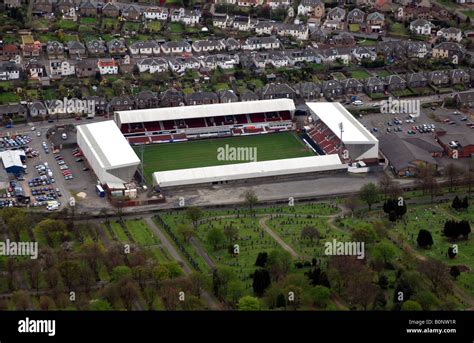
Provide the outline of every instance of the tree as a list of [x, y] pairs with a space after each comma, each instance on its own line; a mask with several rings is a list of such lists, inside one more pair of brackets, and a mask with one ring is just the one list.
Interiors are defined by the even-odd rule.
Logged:
[[388, 241], [385, 240], [375, 245], [373, 253], [374, 258], [381, 260], [385, 266], [392, 263], [394, 258], [396, 257], [397, 251], [393, 244]]
[[192, 237], [195, 235], [195, 231], [194, 230], [191, 226], [183, 224], [177, 227], [177, 233], [182, 236], [184, 241], [189, 241], [191, 237]]
[[26, 261], [25, 265], [28, 277], [31, 287], [35, 289], [37, 292], [39, 289], [40, 280], [41, 272], [41, 268], [40, 261], [36, 259], [31, 259]]
[[76, 261], [67, 260], [60, 263], [58, 267], [60, 273], [62, 277], [64, 283], [69, 291], [70, 291], [78, 285], [80, 275], [81, 271], [81, 265]]
[[361, 187], [359, 194], [359, 198], [363, 201], [366, 202], [369, 208], [369, 212], [371, 210], [371, 206], [379, 200], [379, 191], [377, 186], [373, 183], [369, 183]]
[[389, 191], [393, 184], [394, 183], [392, 179], [388, 174], [384, 173], [380, 178], [378, 184], [379, 187], [384, 196], [385, 200], [388, 197]]
[[39, 300], [40, 307], [42, 311], [54, 310], [56, 306], [54, 300], [50, 297], [46, 295], [42, 295]]
[[213, 248], [216, 252], [218, 249], [219, 245], [220, 245], [224, 242], [225, 238], [223, 231], [219, 228], [215, 227], [210, 229], [206, 237], [208, 242]]
[[240, 298], [244, 295], [245, 291], [245, 289], [244, 284], [240, 281], [234, 280], [236, 281], [233, 281], [229, 282], [227, 292], [227, 300], [234, 306], [236, 306]]
[[345, 207], [347, 207], [351, 212], [351, 216], [354, 217], [354, 214], [360, 204], [359, 198], [353, 195], [351, 195], [346, 198], [345, 197], [344, 203]]
[[421, 262], [418, 269], [421, 273], [427, 277], [431, 284], [431, 288], [434, 293], [439, 295], [445, 293], [452, 288], [452, 286], [446, 266], [442, 262], [433, 259], [429, 259], [429, 260]]
[[253, 281], [252, 285], [254, 293], [258, 296], [262, 296], [266, 289], [270, 286], [271, 283], [269, 271], [265, 269], [256, 269], [253, 275]]
[[434, 196], [438, 193], [439, 185], [435, 177], [436, 173], [436, 167], [428, 164], [420, 164], [418, 168], [419, 170], [416, 182], [423, 192], [423, 195], [427, 193], [431, 195], [431, 201], [433, 201]]
[[202, 218], [203, 214], [202, 210], [200, 208], [196, 207], [188, 207], [186, 211], [186, 215], [188, 219], [192, 222], [195, 229], [198, 227], [199, 221]]
[[430, 232], [424, 229], [421, 229], [418, 234], [417, 241], [417, 242], [420, 247], [431, 248], [432, 244], [433, 246], [433, 241], [432, 236]]
[[467, 196], [465, 196], [462, 201], [461, 203], [461, 207], [464, 211], [465, 210], [469, 208], [469, 201]]
[[301, 238], [304, 239], [310, 239], [310, 240], [312, 244], [314, 239], [316, 239], [318, 241], [320, 237], [320, 234], [318, 230], [313, 226], [307, 225], [309, 226], [305, 226], [301, 231]]
[[422, 309], [421, 305], [417, 302], [413, 300], [406, 300], [402, 305], [401, 310], [404, 311], [422, 311]]
[[365, 244], [370, 244], [375, 242], [378, 240], [378, 236], [373, 227], [371, 226], [362, 226], [360, 227], [354, 228], [352, 232], [352, 240], [358, 242], [365, 242]]
[[450, 269], [450, 274], [456, 281], [457, 279], [460, 275], [461, 274], [460, 270], [458, 266], [452, 266]]
[[458, 211], [462, 206], [462, 203], [458, 196], [456, 195], [452, 202], [451, 207], [456, 210]]
[[231, 224], [231, 225], [225, 226], [224, 229], [224, 234], [229, 242], [230, 243], [231, 243], [238, 239], [239, 233], [238, 229]]
[[253, 190], [249, 189], [244, 192], [243, 195], [245, 205], [249, 208], [249, 212], [251, 212], [252, 214], [254, 206], [258, 203], [258, 198]]
[[278, 281], [280, 279], [286, 276], [289, 271], [291, 267], [291, 257], [290, 253], [284, 250], [272, 250], [268, 256], [268, 260], [266, 266], [266, 267], [274, 279]]
[[311, 296], [312, 300], [316, 306], [323, 308], [327, 307], [328, 301], [329, 301], [331, 292], [329, 288], [325, 287], [326, 286], [316, 285], [311, 291]]
[[463, 171], [460, 167], [455, 164], [451, 162], [445, 168], [445, 169], [444, 173], [449, 182], [449, 187], [451, 191], [454, 184], [459, 178], [462, 175]]
[[255, 263], [255, 267], [256, 266], [264, 268], [266, 264], [268, 259], [268, 256], [267, 252], [260, 252], [259, 254], [258, 252], [257, 258]]
[[105, 252], [103, 248], [100, 244], [93, 242], [89, 242], [83, 244], [80, 249], [80, 254], [81, 258], [85, 260], [88, 265], [94, 273], [96, 279], [99, 279], [98, 270], [99, 263], [103, 262], [105, 256]]
[[139, 295], [139, 291], [136, 282], [130, 279], [126, 279], [121, 282], [119, 289], [120, 298], [121, 298], [123, 304], [128, 311], [131, 311], [133, 307], [134, 302], [136, 301]]
[[112, 280], [115, 281], [119, 281], [125, 279], [132, 278], [132, 271], [130, 267], [123, 265], [122, 266], [118, 266], [112, 269]]
[[30, 309], [30, 297], [26, 291], [21, 290], [13, 293], [12, 298], [13, 302], [15, 305], [15, 309], [19, 311], [25, 311], [29, 309]]
[[218, 296], [227, 297], [228, 288], [229, 284], [236, 279], [236, 275], [233, 269], [229, 267], [225, 266], [221, 266], [213, 271], [213, 276], [212, 283], [214, 295]]
[[238, 303], [238, 309], [242, 311], [256, 311], [261, 309], [261, 306], [259, 301], [257, 298], [249, 296], [245, 296], [241, 298], [240, 299]]
[[448, 257], [451, 259], [455, 258], [457, 254], [455, 251], [456, 250], [452, 247], [449, 247], [448, 250]]
[[111, 305], [107, 300], [103, 299], [95, 299], [91, 301], [90, 308], [93, 311], [108, 311], [112, 310], [112, 306]]

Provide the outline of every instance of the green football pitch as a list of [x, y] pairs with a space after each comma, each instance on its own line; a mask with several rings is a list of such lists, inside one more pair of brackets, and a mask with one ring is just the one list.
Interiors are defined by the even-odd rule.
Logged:
[[[144, 173], [149, 182], [151, 181], [153, 172], [181, 169], [194, 168], [237, 163], [244, 163], [249, 161], [240, 161], [218, 160], [218, 148], [222, 148], [227, 145], [230, 147], [255, 147], [257, 154], [257, 161], [262, 161], [283, 159], [310, 156], [314, 155], [312, 151], [306, 147], [302, 141], [298, 138], [294, 132], [284, 132], [271, 134], [199, 140], [195, 141], [160, 144], [148, 145], [144, 147], [143, 155], [144, 165]], [[139, 157], [141, 153], [139, 147], [134, 147]]]

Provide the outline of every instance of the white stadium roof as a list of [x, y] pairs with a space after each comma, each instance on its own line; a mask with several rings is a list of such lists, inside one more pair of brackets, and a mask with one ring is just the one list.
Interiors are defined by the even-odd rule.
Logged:
[[140, 163], [140, 160], [127, 141], [113, 120], [106, 121], [100, 122], [77, 126], [77, 130], [81, 133], [84, 138], [89, 145], [97, 160], [103, 168], [125, 166]]
[[102, 184], [127, 183], [131, 181], [140, 162], [138, 157], [118, 128], [113, 120], [100, 122], [77, 126], [77, 142], [83, 154], [94, 171], [94, 172]]
[[273, 99], [271, 100], [264, 100], [241, 102], [224, 103], [204, 105], [182, 106], [176, 107], [145, 109], [141, 110], [119, 111], [115, 112], [114, 117], [118, 125], [134, 123], [158, 121], [184, 119], [200, 118], [220, 116], [281, 111], [295, 111], [295, 106], [293, 100], [289, 99]]
[[339, 126], [341, 122], [343, 126], [342, 140], [345, 144], [356, 143], [374, 143], [378, 141], [359, 121], [339, 103], [333, 102], [307, 102], [306, 104], [315, 115], [324, 122], [327, 127], [338, 137], [340, 137], [340, 130]]
[[269, 177], [283, 175], [299, 174], [332, 170], [347, 169], [347, 165], [343, 164], [337, 154], [329, 155], [316, 156], [277, 160], [232, 164], [227, 165], [166, 171], [153, 173], [153, 184], [162, 187], [169, 187], [182, 186], [207, 183], [264, 177]]

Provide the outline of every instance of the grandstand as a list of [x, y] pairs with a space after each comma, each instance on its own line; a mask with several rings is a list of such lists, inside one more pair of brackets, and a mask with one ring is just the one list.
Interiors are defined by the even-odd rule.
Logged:
[[203, 105], [124, 111], [115, 112], [114, 120], [131, 145], [184, 141], [192, 139], [259, 134], [288, 131], [293, 129], [293, 115], [296, 107], [291, 99], [275, 99], [267, 100]]
[[311, 125], [306, 128], [306, 138], [312, 140], [318, 153], [327, 155], [334, 154], [338, 154], [344, 162], [358, 161], [363, 160], [369, 162], [378, 160], [378, 140], [356, 119], [339, 103], [319, 102], [312, 102], [306, 104], [310, 110], [310, 119]]

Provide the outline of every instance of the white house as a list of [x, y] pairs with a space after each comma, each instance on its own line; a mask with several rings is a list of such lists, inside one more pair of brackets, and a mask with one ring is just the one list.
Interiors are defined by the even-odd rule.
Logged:
[[309, 30], [307, 26], [302, 24], [283, 24], [283, 23], [276, 26], [277, 35], [287, 37], [292, 37], [299, 40], [307, 40], [309, 37]]
[[193, 42], [192, 47], [193, 50], [198, 53], [202, 52], [206, 52], [221, 51], [225, 49], [225, 46], [223, 42], [218, 40], [199, 40]]
[[112, 58], [105, 58], [101, 59], [98, 59], [97, 65], [99, 69], [100, 74], [103, 75], [113, 75], [118, 74], [118, 65], [116, 65], [115, 60]]
[[161, 45], [161, 49], [164, 54], [176, 54], [191, 53], [192, 51], [192, 46], [188, 43], [184, 41], [171, 41], [164, 43]]
[[153, 41], [148, 41], [144, 42], [142, 41], [138, 41], [129, 45], [129, 49], [132, 55], [137, 56], [147, 56], [158, 55], [161, 51], [160, 45], [157, 42]]
[[279, 49], [281, 45], [281, 43], [279, 39], [275, 37], [249, 37], [242, 46], [243, 51], [244, 50], [250, 50], [271, 49]]
[[163, 58], [156, 57], [152, 58], [146, 58], [142, 59], [137, 62], [137, 66], [140, 73], [149, 72], [150, 74], [166, 72], [168, 69], [168, 62]]
[[170, 58], [168, 62], [170, 70], [177, 73], [182, 73], [186, 71], [187, 70], [197, 70], [199, 69], [201, 65], [200, 61], [196, 58], [192, 56], [191, 57], [183, 58], [185, 57], [180, 57]]
[[181, 22], [186, 25], [190, 26], [194, 26], [198, 24], [200, 20], [201, 16], [200, 11], [188, 10], [181, 8], [180, 9], [176, 9], [171, 11], [171, 21], [174, 22]]
[[0, 64], [0, 80], [5, 81], [14, 80], [18, 80], [20, 77], [20, 72], [21, 68], [16, 64], [12, 62], [6, 62]]
[[454, 27], [451, 27], [447, 28], [441, 28], [437, 33], [437, 37], [440, 37], [447, 41], [450, 41], [461, 42], [462, 38], [462, 31], [459, 29]]
[[161, 20], [166, 21], [168, 18], [169, 13], [167, 8], [163, 7], [147, 7], [143, 13], [143, 17], [147, 20]]
[[410, 31], [418, 35], [423, 35], [430, 36], [432, 29], [436, 26], [429, 21], [424, 19], [418, 19], [413, 21], [410, 24]]
[[235, 66], [239, 64], [239, 57], [237, 54], [233, 55], [223, 54], [214, 54], [216, 55], [211, 55], [204, 57], [201, 61], [203, 67], [208, 69], [213, 70], [219, 67], [224, 70], [235, 68]]

